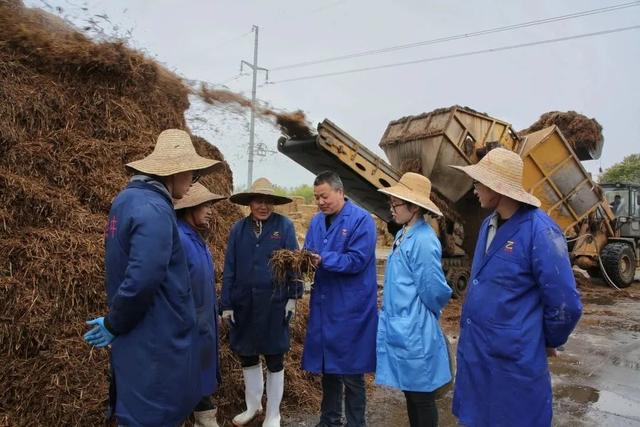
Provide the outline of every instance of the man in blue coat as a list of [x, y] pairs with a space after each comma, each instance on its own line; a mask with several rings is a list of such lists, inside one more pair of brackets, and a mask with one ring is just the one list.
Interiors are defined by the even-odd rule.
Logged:
[[501, 147], [490, 151], [477, 165], [457, 167], [474, 180], [475, 192], [482, 207], [494, 211], [482, 224], [476, 245], [470, 281], [462, 311], [457, 356], [457, 373], [454, 393], [453, 412], [464, 426], [550, 426], [552, 419], [552, 392], [547, 357], [557, 354], [555, 348], [564, 344], [580, 318], [582, 307], [572, 271], [564, 236], [552, 219], [539, 209], [540, 201], [522, 188], [523, 162], [517, 154]]
[[262, 409], [261, 401], [264, 387], [260, 355], [264, 356], [267, 366], [266, 390], [267, 406], [263, 427], [280, 427], [280, 405], [284, 389], [284, 355], [289, 349], [289, 323], [295, 311], [295, 301], [302, 296], [302, 284], [292, 277], [285, 283], [276, 283], [270, 263], [273, 251], [282, 249], [297, 250], [298, 245], [293, 224], [287, 217], [273, 212], [275, 205], [290, 203], [292, 199], [276, 195], [272, 184], [265, 178], [258, 178], [248, 191], [233, 194], [229, 201], [250, 207], [250, 215], [234, 224], [231, 230], [226, 251], [221, 302], [222, 316], [230, 326], [230, 338], [231, 348], [239, 357], [243, 370], [246, 410], [234, 417], [232, 421], [235, 426], [247, 425]]
[[174, 205], [178, 216], [178, 227], [182, 245], [186, 254], [197, 319], [196, 360], [200, 366], [201, 398], [194, 410], [194, 427], [219, 427], [216, 417], [217, 411], [211, 395], [217, 390], [221, 380], [220, 372], [218, 312], [215, 290], [215, 269], [212, 257], [205, 239], [208, 234], [213, 216], [213, 204], [227, 198], [213, 193], [200, 183], [194, 183], [184, 197], [175, 201]]
[[365, 426], [366, 399], [363, 373], [374, 372], [376, 367], [377, 293], [375, 257], [376, 231], [374, 221], [369, 213], [344, 198], [343, 184], [336, 172], [328, 171], [318, 175], [314, 182], [314, 195], [321, 212], [315, 215], [311, 222], [304, 244], [305, 248], [315, 253], [317, 268], [310, 298], [310, 311], [302, 361], [303, 369], [315, 373], [321, 373], [323, 393], [319, 426], [342, 426], [342, 406], [344, 393], [347, 425], [351, 427]]
[[188, 190], [195, 178], [212, 170], [220, 162], [199, 156], [194, 149], [189, 135], [182, 130], [168, 129], [160, 134], [153, 152], [143, 159], [127, 164], [128, 169], [135, 173], [128, 185], [113, 201], [105, 231], [105, 260], [108, 313], [86, 323], [95, 326], [84, 335], [87, 342], [97, 347], [111, 346], [112, 387], [110, 411], [115, 414], [119, 425], [132, 426], [177, 426], [188, 416], [200, 398], [199, 366], [194, 358], [194, 344], [197, 334], [195, 309], [185, 254], [181, 244], [172, 199], [180, 199]]

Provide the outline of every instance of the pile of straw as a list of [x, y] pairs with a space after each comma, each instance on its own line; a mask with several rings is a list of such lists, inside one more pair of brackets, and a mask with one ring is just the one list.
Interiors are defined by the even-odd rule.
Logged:
[[283, 286], [290, 277], [305, 283], [312, 283], [315, 275], [314, 254], [306, 249], [296, 250], [281, 249], [273, 252], [269, 262], [272, 269], [276, 285]]
[[[95, 43], [51, 15], [25, 8], [19, 0], [4, 0], [0, 2], [0, 254], [0, 362], [0, 425], [24, 426], [43, 425], [103, 425], [107, 390], [108, 350], [93, 350], [81, 340], [86, 328], [84, 320], [106, 313], [103, 255], [103, 231], [111, 201], [128, 180], [123, 164], [150, 154], [158, 134], [166, 128], [186, 128], [184, 113], [188, 106], [189, 89], [177, 77], [143, 55], [117, 42]], [[243, 405], [240, 366], [225, 349], [222, 360], [224, 381], [219, 400], [222, 414], [230, 414]], [[209, 241], [220, 276], [228, 230], [241, 213], [229, 202], [217, 203]], [[228, 194], [233, 190], [231, 170], [226, 166], [201, 181], [214, 193]], [[298, 397], [313, 394], [316, 384], [298, 371], [288, 381], [287, 397], [298, 403]], [[199, 154], [224, 161], [220, 151], [199, 137], [193, 137]], [[301, 317], [294, 326], [294, 351], [298, 351], [303, 338]], [[309, 396], [301, 404], [318, 404]]]
[[573, 148], [576, 154], [580, 160], [587, 160], [598, 159], [601, 155], [604, 139], [602, 132], [602, 127], [595, 119], [587, 117], [574, 111], [563, 112], [555, 111], [551, 111], [541, 115], [539, 119], [526, 129], [517, 133], [521, 136], [537, 131], [552, 125], [556, 125]]

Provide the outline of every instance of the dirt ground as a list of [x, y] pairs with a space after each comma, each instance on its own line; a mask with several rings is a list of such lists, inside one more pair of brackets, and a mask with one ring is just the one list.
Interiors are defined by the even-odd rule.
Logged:
[[[614, 426], [640, 426], [640, 282], [635, 282], [626, 290], [620, 291], [610, 288], [600, 280], [578, 280], [584, 306], [584, 314], [576, 330], [558, 357], [550, 360], [554, 397], [554, 426], [583, 426], [587, 427]], [[399, 427], [408, 425], [403, 394], [396, 390], [380, 387], [371, 387], [368, 394], [367, 420], [370, 427]], [[444, 329], [454, 345], [457, 339], [459, 314], [461, 305], [460, 300], [452, 300], [443, 314], [442, 321]], [[438, 402], [440, 421], [439, 426], [446, 427], [459, 425], [451, 413], [452, 392], [450, 392]], [[283, 419], [283, 426], [313, 427], [318, 421], [318, 414], [303, 414], [286, 415]]]

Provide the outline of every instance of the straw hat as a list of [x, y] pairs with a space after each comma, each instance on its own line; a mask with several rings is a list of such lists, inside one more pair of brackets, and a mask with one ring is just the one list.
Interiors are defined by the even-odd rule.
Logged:
[[247, 206], [253, 198], [260, 196], [262, 197], [267, 196], [274, 205], [280, 205], [292, 202], [292, 199], [282, 196], [276, 195], [272, 184], [267, 178], [258, 178], [252, 185], [248, 191], [234, 194], [228, 198], [229, 200], [234, 203]]
[[174, 199], [174, 206], [175, 210], [183, 209], [197, 206], [210, 201], [217, 202], [226, 199], [227, 197], [212, 193], [203, 185], [199, 183], [194, 183], [190, 188], [186, 195], [185, 195], [180, 199]]
[[158, 137], [157, 142], [152, 153], [143, 159], [132, 162], [125, 165], [131, 170], [153, 175], [162, 176], [167, 176], [188, 171], [198, 171], [200, 175], [209, 174], [214, 167], [220, 163], [219, 161], [202, 157], [197, 154], [188, 133], [182, 130], [174, 129], [169, 129], [162, 132]]
[[412, 172], [408, 172], [403, 175], [398, 183], [390, 187], [379, 189], [378, 191], [414, 204], [419, 206], [439, 216], [443, 215], [439, 208], [430, 200], [431, 186], [430, 180], [425, 176]]
[[526, 191], [522, 185], [523, 179], [523, 162], [519, 155], [509, 150], [502, 148], [495, 148], [487, 153], [477, 164], [468, 166], [450, 166], [462, 171], [474, 180], [479, 182], [496, 192], [523, 203], [538, 207], [541, 205], [540, 200]]

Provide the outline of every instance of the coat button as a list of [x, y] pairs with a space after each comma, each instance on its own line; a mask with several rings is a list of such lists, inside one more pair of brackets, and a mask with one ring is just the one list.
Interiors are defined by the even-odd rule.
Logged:
[[329, 241], [326, 239], [324, 239], [323, 242], [326, 243]]
[[259, 247], [259, 244], [256, 244], [256, 247]]
[[475, 285], [479, 284], [478, 283], [478, 280], [477, 279], [473, 279], [472, 283]]
[[472, 319], [468, 318], [467, 317], [466, 322], [469, 326], [471, 324], [471, 320]]

